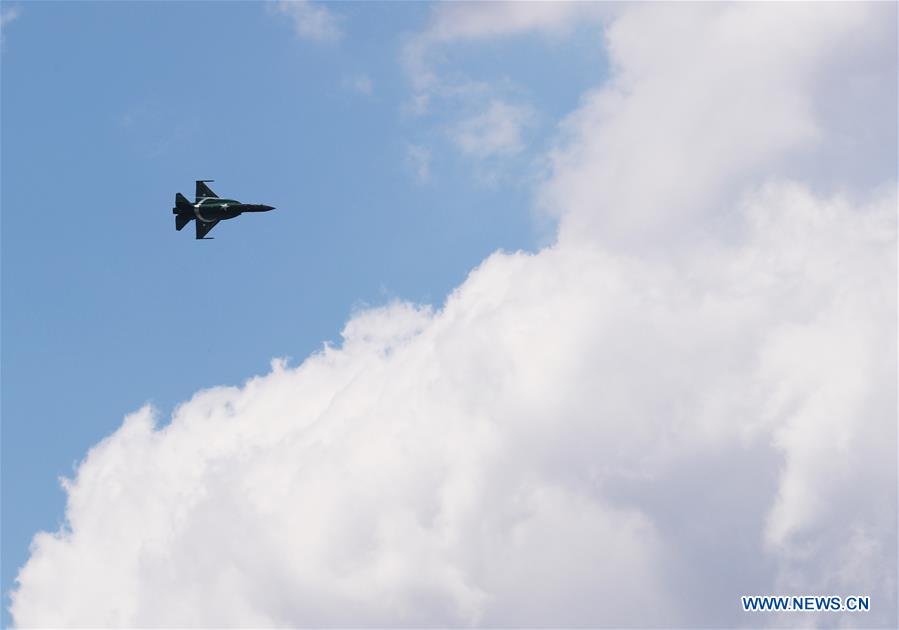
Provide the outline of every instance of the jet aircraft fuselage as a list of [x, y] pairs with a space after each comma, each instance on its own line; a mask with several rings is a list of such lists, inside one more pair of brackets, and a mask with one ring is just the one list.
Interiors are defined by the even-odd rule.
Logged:
[[196, 220], [196, 239], [206, 238], [206, 234], [220, 221], [234, 218], [246, 212], [265, 212], [275, 209], [271, 206], [262, 204], [245, 204], [233, 199], [226, 199], [218, 197], [206, 184], [209, 180], [197, 180], [195, 203], [189, 202], [181, 193], [176, 193], [176, 200], [173, 212], [176, 216], [176, 230], [180, 230], [192, 220]]

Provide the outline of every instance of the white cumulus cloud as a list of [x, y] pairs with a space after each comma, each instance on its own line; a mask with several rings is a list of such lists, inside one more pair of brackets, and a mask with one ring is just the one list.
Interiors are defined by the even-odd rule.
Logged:
[[[200, 391], [162, 424], [150, 407], [128, 416], [120, 429], [90, 450], [67, 487], [66, 526], [37, 536], [11, 599], [16, 626], [254, 626], [727, 627], [742, 625], [896, 626], [896, 169], [862, 137], [857, 144], [845, 136], [857, 124], [833, 87], [865, 75], [896, 82], [895, 31], [896, 5], [644, 5], [616, 9], [605, 30], [614, 74], [567, 119], [538, 200], [560, 218], [559, 240], [536, 253], [494, 253], [437, 308], [399, 302], [359, 313], [346, 324], [340, 347], [327, 347], [292, 368], [281, 362], [243, 385]], [[740, 594], [870, 594], [873, 608], [861, 621], [850, 613], [794, 613], [781, 619], [741, 612]], [[835, 182], [819, 178], [849, 145], [868, 166]], [[895, 122], [874, 116], [875, 135], [895, 146]], [[862, 173], [886, 173], [875, 186]]]
[[12, 7], [4, 8], [0, 13], [0, 27], [4, 27], [17, 19], [20, 15], [20, 8], [12, 6]]
[[416, 98], [420, 106], [424, 107], [432, 92], [440, 89], [444, 80], [440, 79], [434, 69], [434, 57], [441, 49], [469, 41], [481, 41], [533, 33], [539, 33], [558, 37], [566, 34], [579, 23], [586, 21], [597, 22], [600, 17], [610, 13], [609, 9], [601, 3], [573, 2], [449, 2], [436, 4], [431, 13], [428, 26], [407, 41], [402, 52], [403, 62], [417, 92]]
[[320, 3], [314, 3], [309, 0], [279, 0], [274, 6], [275, 12], [286, 16], [292, 20], [296, 34], [301, 38], [315, 41], [326, 42], [338, 40], [342, 35], [338, 17], [331, 11]]
[[450, 137], [453, 142], [463, 153], [481, 158], [497, 155], [504, 155], [520, 153], [524, 149], [523, 130], [534, 123], [535, 115], [532, 109], [526, 106], [512, 105], [497, 99], [492, 99], [483, 111], [464, 119], [455, 125], [450, 132]]
[[341, 85], [344, 89], [367, 96], [371, 96], [374, 89], [374, 84], [371, 78], [365, 75], [355, 75], [353, 76], [344, 77], [341, 81]]
[[[825, 179], [846, 184], [859, 177], [856, 173], [830, 173], [824, 164], [832, 161], [844, 166], [850, 159], [885, 178], [895, 174], [895, 89], [896, 57], [885, 52], [897, 36], [887, 9], [855, 8], [837, 4], [819, 7], [810, 21], [806, 8], [796, 4], [763, 10], [746, 3], [733, 8], [718, 4], [701, 11], [689, 11], [678, 5], [653, 6], [641, 4], [621, 13], [605, 30], [613, 76], [606, 84], [586, 95], [584, 103], [562, 126], [572, 140], [552, 156], [553, 176], [541, 194], [544, 206], [562, 218], [561, 238], [600, 238], [607, 247], [666, 247], [673, 235], [679, 243], [725, 219], [721, 208], [734, 207], [732, 195], [753, 181], [776, 175], [824, 171]], [[805, 178], [818, 189], [822, 178]]]
[[426, 182], [430, 179], [431, 173], [431, 152], [427, 147], [410, 143], [406, 148], [406, 164], [420, 184]]

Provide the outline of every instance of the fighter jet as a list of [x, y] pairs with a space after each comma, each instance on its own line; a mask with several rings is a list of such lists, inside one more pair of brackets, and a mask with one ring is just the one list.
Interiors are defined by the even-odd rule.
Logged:
[[196, 180], [196, 188], [195, 203], [192, 203], [180, 193], [176, 193], [173, 211], [175, 215], [175, 228], [179, 231], [192, 220], [196, 219], [196, 239], [207, 239], [206, 235], [219, 221], [234, 218], [245, 212], [265, 212], [275, 209], [271, 206], [258, 204], [243, 204], [236, 200], [220, 198], [205, 184], [214, 180]]

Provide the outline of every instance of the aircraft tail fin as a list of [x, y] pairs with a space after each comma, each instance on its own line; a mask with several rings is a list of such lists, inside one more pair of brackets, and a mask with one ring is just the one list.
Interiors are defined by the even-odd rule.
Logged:
[[185, 227], [194, 217], [189, 215], [182, 215], [184, 214], [175, 216], [175, 226], [177, 231], [179, 231]]
[[176, 207], [180, 207], [187, 206], [191, 207], [193, 206], [180, 192], [176, 194], [175, 199], [175, 203]]

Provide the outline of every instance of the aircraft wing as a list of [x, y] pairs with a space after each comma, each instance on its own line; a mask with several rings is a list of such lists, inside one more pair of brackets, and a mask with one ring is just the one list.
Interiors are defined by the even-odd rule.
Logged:
[[216, 198], [219, 196], [211, 190], [206, 184], [204, 180], [196, 180], [196, 200], [198, 203], [200, 199], [205, 198]]
[[211, 222], [206, 222], [198, 220], [196, 222], [196, 239], [201, 239], [205, 238], [207, 233], [220, 221], [216, 220]]

